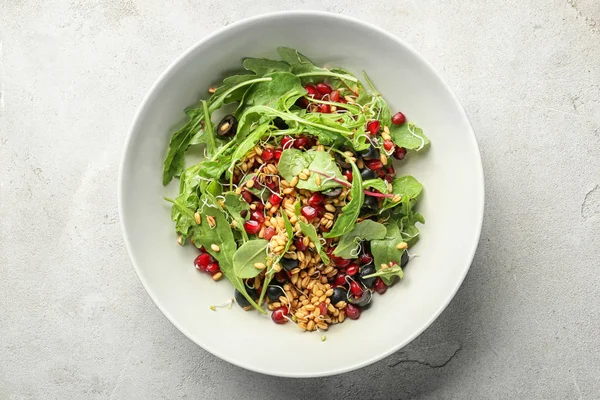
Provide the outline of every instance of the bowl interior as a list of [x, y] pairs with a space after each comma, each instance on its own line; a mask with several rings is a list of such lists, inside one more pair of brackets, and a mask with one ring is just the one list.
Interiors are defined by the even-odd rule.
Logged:
[[[273, 375], [302, 377], [334, 374], [357, 368], [378, 360], [405, 345], [429, 325], [448, 303], [460, 285], [469, 267], [479, 236], [483, 211], [483, 180], [478, 148], [465, 113], [445, 84], [422, 58], [391, 35], [363, 23], [331, 14], [301, 12], [267, 15], [232, 25], [211, 36], [180, 57], [158, 81], [142, 105], [133, 124], [122, 165], [120, 188], [120, 207], [125, 237], [135, 269], [155, 303], [184, 334], [210, 352], [239, 366]], [[207, 88], [229, 72], [240, 68], [242, 58], [248, 56], [277, 58], [277, 46], [297, 48], [318, 64], [344, 67], [357, 74], [365, 70], [394, 110], [401, 110], [431, 138], [432, 146], [428, 151], [409, 157], [397, 173], [414, 175], [426, 187], [418, 210], [426, 217], [426, 224], [421, 226], [421, 241], [410, 251], [415, 256], [406, 269], [405, 279], [382, 296], [376, 295], [370, 308], [357, 320], [334, 326], [326, 334], [328, 339], [322, 343], [319, 333], [304, 333], [289, 323], [281, 327], [255, 312], [245, 312], [236, 305], [230, 310], [210, 311], [209, 306], [227, 302], [234, 293], [228, 281], [215, 282], [195, 270], [192, 263], [197, 252], [192, 246], [178, 247], [170, 215], [170, 206], [162, 198], [177, 194], [177, 181], [165, 188], [161, 184], [163, 160], [171, 131], [185, 119], [182, 110], [205, 95]], [[350, 351], [347, 343], [361, 343]]]

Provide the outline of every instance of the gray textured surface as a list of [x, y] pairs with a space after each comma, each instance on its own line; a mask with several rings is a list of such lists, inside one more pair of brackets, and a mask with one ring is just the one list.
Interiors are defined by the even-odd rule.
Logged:
[[[164, 7], [163, 1], [121, 0], [76, 1], [8, 0], [0, 1], [0, 272], [0, 398], [211, 398], [331, 398], [555, 398], [559, 399], [600, 398], [600, 290], [598, 272], [600, 253], [600, 6], [597, 0], [470, 1], [436, 0], [355, 2], [339, 0], [327, 6], [320, 1], [176, 1]], [[292, 8], [321, 9], [363, 18], [401, 36], [427, 57], [442, 73], [464, 103], [480, 143], [486, 175], [486, 212], [481, 242], [471, 270], [457, 296], [439, 319], [411, 345], [377, 364], [343, 376], [306, 380], [276, 379], [239, 369], [208, 354], [181, 335], [152, 304], [131, 268], [121, 237], [116, 202], [117, 167], [127, 128], [140, 101], [160, 72], [182, 51], [217, 28], [249, 15]]]

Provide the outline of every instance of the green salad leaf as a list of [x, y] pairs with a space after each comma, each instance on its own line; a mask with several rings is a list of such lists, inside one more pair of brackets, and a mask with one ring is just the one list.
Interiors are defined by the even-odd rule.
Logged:
[[305, 223], [300, 220], [298, 222], [300, 226], [302, 232], [304, 236], [308, 237], [315, 245], [315, 249], [319, 255], [323, 263], [327, 264], [331, 261], [325, 252], [322, 247], [322, 244], [317, 234], [316, 229], [313, 225]]
[[360, 242], [364, 240], [371, 241], [377, 239], [383, 239], [386, 235], [386, 228], [383, 224], [370, 220], [365, 220], [356, 224], [353, 230], [341, 236], [340, 240], [333, 254], [338, 257], [346, 259], [353, 259], [358, 257], [360, 246]]
[[273, 262], [271, 267], [266, 271], [260, 296], [258, 304], [262, 304], [268, 286], [276, 272], [275, 271], [274, 266], [279, 264], [284, 255], [288, 252], [291, 245], [293, 241], [294, 233], [293, 227], [286, 213], [281, 213], [284, 220], [285, 228], [288, 239], [284, 248], [280, 256]]
[[249, 240], [248, 235], [243, 226], [246, 219], [241, 215], [243, 211], [249, 212], [250, 208], [248, 203], [241, 198], [241, 196], [233, 192], [229, 192], [224, 194], [225, 211], [230, 215], [235, 223], [235, 229], [239, 231], [242, 237], [244, 242], [246, 242]]
[[392, 124], [390, 127], [390, 134], [395, 145], [413, 150], [421, 150], [430, 143], [429, 139], [423, 134], [423, 130], [410, 121], [401, 125], [396, 125]]
[[303, 96], [307, 93], [305, 88], [302, 86], [300, 78], [293, 74], [288, 72], [273, 72], [264, 76], [272, 78], [270, 81], [254, 83], [246, 92], [243, 99], [243, 106], [240, 106], [236, 112], [238, 118], [242, 116], [244, 112], [254, 106], [263, 105], [268, 105], [282, 111], [287, 111], [295, 103], [297, 99]]
[[[300, 189], [305, 189], [313, 191], [321, 191], [341, 186], [341, 184], [332, 179], [328, 179], [323, 176], [331, 178], [344, 179], [342, 173], [330, 154], [328, 152], [311, 150], [307, 151], [303, 151], [296, 149], [285, 149], [282, 153], [278, 166], [279, 172], [287, 181], [290, 181], [305, 169], [311, 170], [311, 174], [307, 180], [299, 180], [297, 187]], [[320, 184], [316, 184], [316, 175], [320, 175]]]
[[[375, 239], [370, 242], [371, 250], [374, 260], [374, 264], [377, 271], [381, 269], [381, 264], [389, 264], [391, 261], [399, 266], [401, 265], [401, 258], [404, 250], [399, 250], [396, 246], [404, 240], [401, 234], [401, 230], [397, 219], [390, 219], [385, 226], [386, 232], [383, 238]], [[382, 278], [387, 285], [391, 284], [392, 277], [386, 277], [382, 276]]]
[[275, 72], [291, 72], [291, 66], [284, 61], [279, 61], [262, 58], [245, 58], [243, 62], [244, 69], [254, 72], [258, 76], [263, 76], [270, 73]]
[[255, 239], [242, 244], [233, 255], [233, 264], [235, 275], [239, 278], [246, 279], [253, 278], [263, 271], [254, 267], [254, 263], [261, 263], [266, 266], [268, 262], [267, 251], [268, 241], [264, 239]]
[[392, 194], [401, 196], [400, 202], [393, 202], [392, 199], [388, 198], [384, 201], [381, 212], [390, 208], [395, 207], [399, 204], [403, 204], [399, 211], [406, 215], [413, 208], [422, 192], [423, 187], [421, 183], [417, 181], [414, 177], [408, 175], [396, 178], [392, 182]]
[[351, 162], [353, 175], [352, 186], [350, 191], [351, 199], [342, 209], [342, 213], [339, 215], [330, 232], [324, 234], [323, 237], [330, 238], [343, 235], [351, 231], [354, 227], [364, 201], [364, 197], [361, 174], [356, 164], [347, 158], [347, 161]]
[[404, 274], [402, 268], [398, 265], [393, 265], [392, 267], [384, 269], [379, 268], [375, 273], [364, 276], [363, 279], [375, 277], [379, 277], [383, 280], [386, 285], [390, 285], [394, 282], [394, 278], [397, 277], [403, 280]]

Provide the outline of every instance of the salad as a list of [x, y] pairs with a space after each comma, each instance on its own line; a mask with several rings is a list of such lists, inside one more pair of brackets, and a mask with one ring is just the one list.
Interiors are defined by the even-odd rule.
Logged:
[[[418, 223], [424, 223], [423, 216], [414, 210], [423, 186], [412, 176], [396, 174], [392, 160], [403, 160], [407, 153], [424, 149], [430, 143], [424, 132], [399, 112], [393, 112], [365, 73], [366, 86], [355, 76], [342, 68], [320, 68], [295, 49], [278, 48], [282, 60], [247, 58], [242, 62], [246, 73], [225, 78], [220, 86], [209, 89], [210, 98], [186, 110], [189, 122], [172, 136], [164, 163], [163, 184], [167, 185], [175, 177], [179, 177], [179, 196], [165, 199], [173, 204], [171, 213], [180, 246], [190, 242], [201, 251], [194, 261], [197, 269], [210, 275], [215, 282], [225, 277], [235, 289], [235, 302], [245, 309], [270, 315], [275, 324], [291, 322], [305, 331], [324, 330], [347, 319], [357, 319], [370, 303], [374, 292], [381, 294], [404, 276], [403, 269], [409, 261], [408, 249], [419, 239]], [[204, 160], [185, 168], [185, 154], [189, 147], [204, 145]], [[233, 111], [221, 118], [216, 116], [228, 108]]]

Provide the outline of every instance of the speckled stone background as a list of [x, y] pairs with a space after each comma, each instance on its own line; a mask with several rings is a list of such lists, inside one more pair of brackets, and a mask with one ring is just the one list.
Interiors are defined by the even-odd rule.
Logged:
[[[509, 0], [317, 1], [313, 0], [227, 1], [94, 0], [90, 1], [2, 0], [0, 12], [0, 399], [65, 399], [78, 398], [153, 399], [166, 398], [243, 399], [401, 399], [408, 398], [441, 399], [600, 399], [600, 3], [596, 0]], [[381, 26], [406, 40], [435, 65], [465, 104], [481, 147], [486, 179], [486, 210], [481, 242], [472, 267], [460, 291], [442, 316], [412, 344], [386, 359], [359, 371], [323, 379], [280, 379], [249, 372], [215, 358], [182, 336], [152, 304], [132, 269], [121, 236], [116, 197], [118, 166], [126, 132], [138, 104], [159, 74], [181, 52], [216, 29], [246, 16], [284, 9], [320, 9], [357, 17]], [[272, 362], [294, 362], [282, 356]]]

